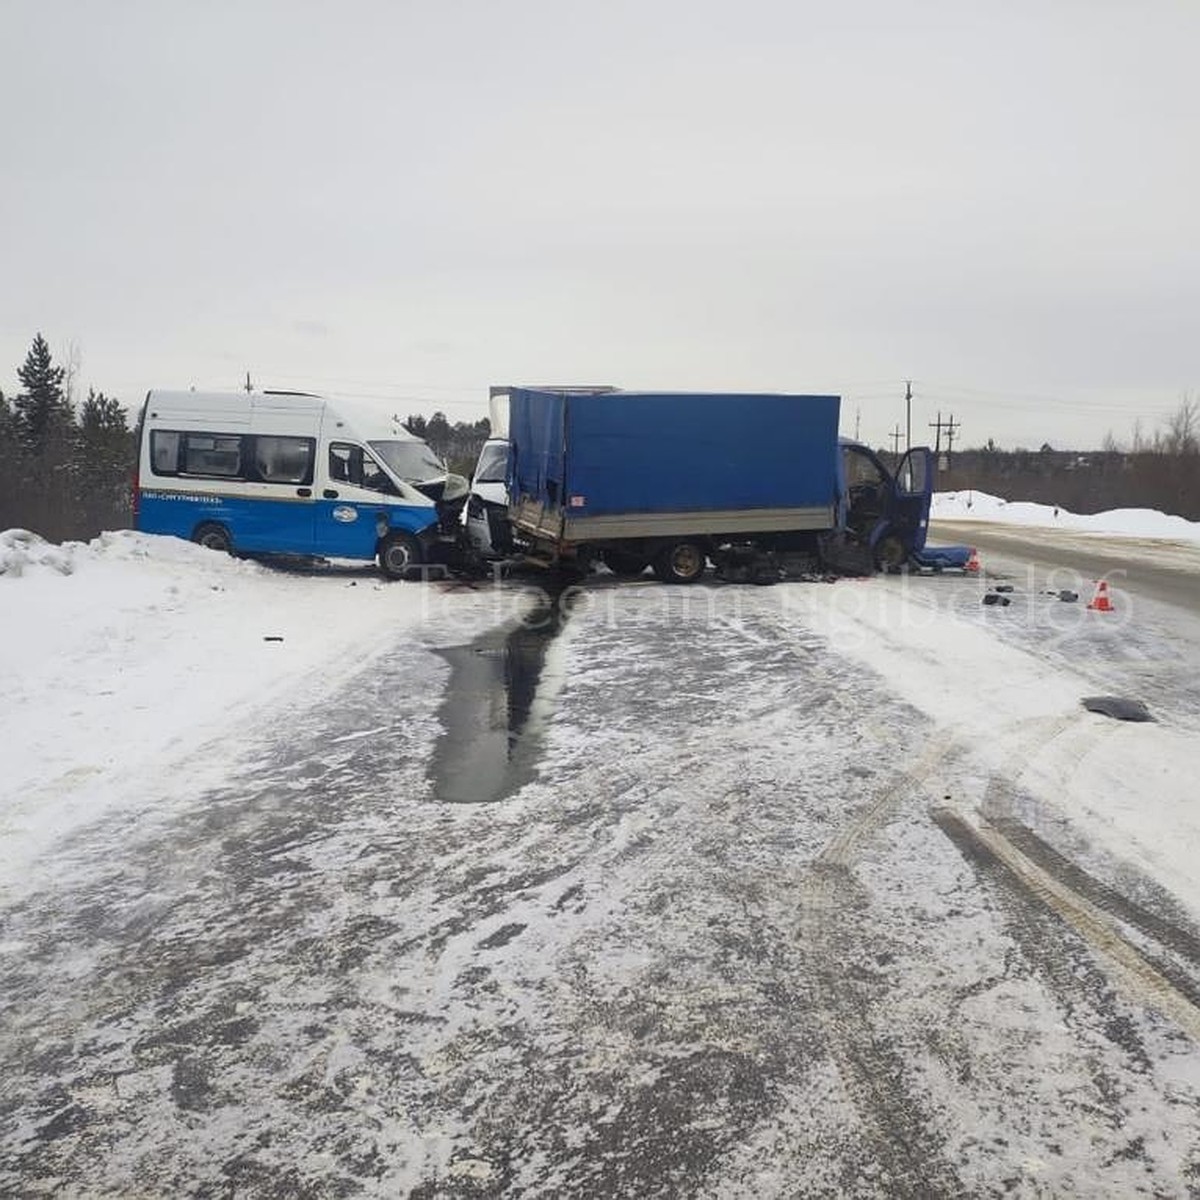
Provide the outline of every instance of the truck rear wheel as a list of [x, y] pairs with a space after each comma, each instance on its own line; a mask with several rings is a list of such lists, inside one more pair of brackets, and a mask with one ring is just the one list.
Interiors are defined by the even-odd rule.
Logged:
[[700, 579], [704, 573], [707, 564], [705, 550], [699, 543], [690, 541], [678, 541], [669, 544], [662, 550], [653, 563], [655, 576], [663, 583], [691, 584]]
[[193, 533], [192, 540], [203, 547], [226, 553], [232, 553], [233, 546], [231, 537], [226, 527], [220, 524], [212, 522], [207, 522], [198, 526]]
[[380, 544], [378, 554], [380, 568], [385, 576], [392, 580], [404, 579], [411, 568], [419, 564], [422, 560], [420, 546], [416, 539], [404, 532], [395, 532], [388, 535]]

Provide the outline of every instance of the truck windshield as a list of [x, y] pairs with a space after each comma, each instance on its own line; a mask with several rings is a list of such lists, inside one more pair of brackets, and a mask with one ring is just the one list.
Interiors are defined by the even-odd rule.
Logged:
[[508, 442], [486, 442], [481, 452], [474, 476], [475, 483], [505, 483], [507, 476]]
[[368, 442], [373, 452], [377, 454], [397, 477], [406, 482], [417, 484], [438, 479], [446, 475], [447, 470], [444, 464], [425, 443], [417, 440], [409, 441], [381, 441]]

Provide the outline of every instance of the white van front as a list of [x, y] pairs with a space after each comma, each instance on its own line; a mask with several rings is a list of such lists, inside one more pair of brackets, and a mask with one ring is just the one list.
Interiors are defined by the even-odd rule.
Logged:
[[511, 531], [508, 522], [508, 501], [507, 478], [509, 455], [508, 439], [494, 438], [488, 440], [482, 448], [473, 476], [463, 516], [463, 523], [470, 541], [477, 553], [486, 558], [502, 558], [512, 552]]

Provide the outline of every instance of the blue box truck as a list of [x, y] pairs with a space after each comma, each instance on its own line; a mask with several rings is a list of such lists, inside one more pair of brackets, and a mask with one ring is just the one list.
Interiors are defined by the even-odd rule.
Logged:
[[701, 578], [710, 559], [728, 579], [774, 567], [784, 557], [809, 561], [815, 570], [846, 566], [858, 570], [901, 565], [924, 546], [930, 504], [932, 455], [926, 447], [912, 449], [893, 474], [868, 447], [838, 437], [840, 397], [833, 395], [671, 393], [509, 387], [509, 518], [528, 554], [547, 565], [582, 563], [597, 557], [618, 573], [639, 573], [649, 565], [664, 582], [689, 583]]

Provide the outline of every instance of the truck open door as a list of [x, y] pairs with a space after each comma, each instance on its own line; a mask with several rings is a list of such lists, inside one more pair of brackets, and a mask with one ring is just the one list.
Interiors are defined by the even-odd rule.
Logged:
[[933, 455], [928, 447], [914, 447], [903, 456], [895, 472], [887, 532], [882, 540], [894, 539], [888, 548], [891, 553], [877, 555], [888, 565], [899, 565], [915, 552], [924, 548], [927, 535], [933, 483]]

